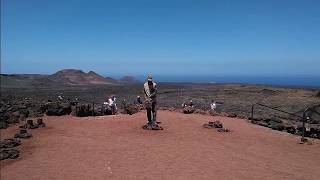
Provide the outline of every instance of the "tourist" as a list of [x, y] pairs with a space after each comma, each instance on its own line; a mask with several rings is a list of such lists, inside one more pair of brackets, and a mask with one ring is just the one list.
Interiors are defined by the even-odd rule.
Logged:
[[156, 123], [157, 109], [157, 89], [157, 85], [153, 80], [151, 75], [148, 75], [147, 80], [148, 81], [144, 84], [144, 88], [145, 98], [146, 98], [145, 103], [147, 111], [147, 113], [148, 123], [152, 125]]

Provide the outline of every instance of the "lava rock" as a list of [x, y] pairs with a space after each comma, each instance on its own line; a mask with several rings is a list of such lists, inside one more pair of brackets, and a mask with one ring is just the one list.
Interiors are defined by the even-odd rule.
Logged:
[[46, 127], [46, 125], [43, 121], [42, 118], [38, 118], [36, 124], [37, 127], [41, 128]]
[[234, 118], [237, 117], [237, 114], [233, 113], [228, 113], [227, 116], [228, 117]]
[[6, 129], [8, 126], [7, 122], [5, 121], [0, 120], [0, 129]]
[[149, 123], [145, 124], [143, 127], [142, 125], [142, 129], [147, 130], [163, 130], [163, 129], [158, 123], [154, 124], [150, 124]]
[[183, 108], [183, 113], [186, 114], [190, 114], [195, 112], [195, 109], [193, 107], [189, 106]]
[[13, 149], [4, 149], [0, 151], [0, 160], [9, 159], [16, 159], [18, 158], [20, 153], [19, 150]]
[[15, 138], [28, 138], [32, 137], [32, 134], [27, 132], [27, 130], [25, 129], [20, 129], [20, 131], [15, 134], [14, 137]]
[[210, 121], [209, 122], [203, 125], [203, 127], [208, 128], [223, 128], [223, 124], [219, 121], [213, 121], [215, 122]]
[[281, 131], [285, 129], [285, 126], [281, 123], [273, 122], [275, 121], [271, 121], [268, 123], [268, 127], [275, 130]]
[[56, 116], [69, 115], [71, 112], [72, 111], [70, 103], [63, 103], [55, 102], [57, 103], [50, 102], [52, 103], [47, 103], [46, 106], [47, 106], [47, 110], [46, 114], [49, 116]]
[[292, 126], [289, 126], [285, 128], [287, 132], [291, 134], [295, 134], [296, 132], [296, 128]]
[[230, 130], [225, 128], [220, 128], [216, 131], [221, 132], [230, 132]]
[[20, 128], [27, 129], [34, 129], [38, 128], [38, 125], [33, 122], [33, 120], [27, 120], [27, 123], [25, 125], [21, 126], [20, 127]]
[[0, 141], [0, 148], [11, 148], [21, 145], [21, 143], [20, 139], [15, 138], [11, 138], [9, 139], [5, 139]]
[[131, 115], [136, 113], [139, 112], [140, 108], [141, 107], [134, 104], [128, 104], [128, 106], [127, 104], [125, 108], [124, 106], [124, 113], [127, 114]]
[[76, 109], [75, 115], [78, 117], [86, 117], [94, 115], [93, 109], [92, 108], [90, 104], [83, 104], [79, 105]]
[[11, 124], [14, 123], [19, 123], [20, 116], [20, 112], [18, 111], [14, 111], [16, 112], [10, 113], [10, 116], [8, 117], [10, 117], [7, 121], [7, 123]]
[[210, 108], [209, 113], [211, 116], [215, 116], [220, 115], [214, 110], [211, 109]]

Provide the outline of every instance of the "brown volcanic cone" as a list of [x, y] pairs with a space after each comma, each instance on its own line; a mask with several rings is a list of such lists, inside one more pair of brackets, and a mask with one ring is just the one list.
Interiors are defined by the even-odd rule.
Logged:
[[59, 71], [54, 74], [50, 76], [50, 79], [56, 82], [64, 83], [67, 84], [76, 85], [99, 84], [114, 84], [117, 82], [116, 81], [110, 78], [105, 78], [98, 74], [92, 71], [86, 73], [80, 70], [72, 69], [66, 69]]

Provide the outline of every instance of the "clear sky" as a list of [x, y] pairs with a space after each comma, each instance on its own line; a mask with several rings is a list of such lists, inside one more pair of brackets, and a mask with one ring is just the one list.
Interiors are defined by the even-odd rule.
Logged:
[[51, 74], [58, 70], [66, 68], [75, 68], [87, 71], [92, 70], [104, 75], [140, 75], [148, 73], [167, 75], [243, 75], [262, 76], [275, 75], [288, 76], [305, 75], [320, 76], [320, 0], [314, 0], [219, 0], [117, 0], [113, 1], [105, 0], [1, 0], [1, 73], [42, 73]]

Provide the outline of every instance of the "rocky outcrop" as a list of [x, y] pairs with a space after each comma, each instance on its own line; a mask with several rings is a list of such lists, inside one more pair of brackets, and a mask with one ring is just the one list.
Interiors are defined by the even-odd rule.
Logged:
[[282, 131], [292, 134], [300, 135], [300, 136], [304, 134], [305, 137], [319, 138], [320, 140], [320, 128], [317, 124], [313, 127], [306, 129], [308, 128], [304, 128], [300, 125], [298, 126], [294, 126], [290, 124], [286, 124], [281, 121], [283, 120], [272, 118], [270, 119], [250, 119], [251, 121], [251, 123], [266, 127], [273, 129], [273, 130]]
[[0, 148], [11, 148], [21, 145], [21, 140], [17, 138], [12, 138], [8, 139], [5, 139], [0, 141]]
[[25, 129], [20, 129], [20, 131], [15, 134], [14, 137], [15, 138], [28, 138], [32, 137], [32, 134], [27, 132], [27, 130]]
[[183, 108], [183, 113], [186, 114], [190, 114], [195, 112], [195, 108], [190, 106], [187, 106]]
[[158, 123], [152, 124], [147, 123], [147, 125], [146, 123], [143, 127], [142, 125], [142, 129], [147, 130], [163, 130], [163, 129]]
[[209, 121], [209, 122], [203, 125], [203, 127], [208, 128], [223, 128], [223, 124], [219, 121]]
[[20, 128], [27, 129], [33, 129], [46, 127], [46, 125], [43, 121], [42, 118], [38, 118], [35, 124], [33, 121], [34, 120], [27, 120], [27, 123], [21, 126], [20, 127]]
[[46, 109], [46, 114], [49, 116], [56, 116], [69, 115], [71, 113], [72, 109], [71, 110], [71, 105], [70, 103], [54, 102], [50, 102], [45, 105], [47, 110]]
[[230, 132], [230, 130], [225, 128], [223, 128], [223, 124], [219, 121], [210, 121], [207, 123], [203, 124], [204, 129], [205, 128], [212, 129], [216, 129], [218, 133], [219, 132]]
[[0, 150], [0, 160], [9, 159], [17, 159], [19, 157], [20, 151], [15, 149], [2, 149], [4, 150]]
[[128, 114], [131, 115], [139, 112], [141, 107], [140, 105], [131, 104], [127, 104], [124, 108], [122, 113], [124, 114]]

